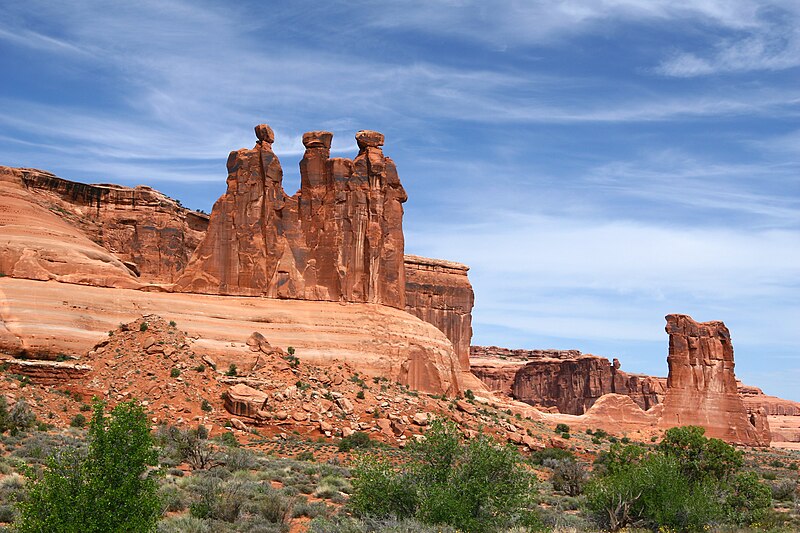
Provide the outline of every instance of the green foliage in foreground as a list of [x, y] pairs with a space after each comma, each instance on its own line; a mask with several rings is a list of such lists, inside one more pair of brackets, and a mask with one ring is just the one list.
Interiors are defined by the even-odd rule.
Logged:
[[51, 457], [41, 478], [35, 480], [30, 473], [32, 485], [26, 502], [20, 504], [21, 515], [17, 525], [18, 531], [39, 533], [80, 532], [92, 533], [109, 532], [146, 532], [154, 530], [161, 511], [156, 480], [148, 474], [148, 466], [156, 464], [157, 457], [144, 411], [132, 401], [115, 406], [109, 418], [104, 415], [104, 403], [96, 401], [88, 435], [88, 452], [84, 455], [74, 449], [63, 449]]
[[605, 470], [586, 486], [587, 504], [600, 524], [613, 531], [636, 523], [652, 528], [665, 527], [683, 531], [701, 530], [710, 523], [729, 522], [740, 526], [760, 522], [767, 517], [771, 504], [771, 489], [760, 483], [754, 473], [740, 473], [743, 464], [742, 453], [721, 440], [704, 438], [704, 428], [690, 426], [669, 429], [656, 449], [651, 451], [637, 445], [622, 446], [615, 443], [597, 467]]
[[483, 532], [506, 526], [538, 526], [538, 519], [533, 509], [534, 475], [523, 465], [521, 457], [513, 447], [497, 445], [490, 437], [480, 436], [465, 443], [455, 425], [435, 422], [424, 441], [411, 446], [411, 461], [402, 468], [396, 468], [386, 462], [369, 457], [362, 457], [354, 472], [352, 493], [349, 506], [355, 515], [382, 518], [393, 517], [401, 519], [413, 517], [427, 524], [449, 525], [466, 532]]

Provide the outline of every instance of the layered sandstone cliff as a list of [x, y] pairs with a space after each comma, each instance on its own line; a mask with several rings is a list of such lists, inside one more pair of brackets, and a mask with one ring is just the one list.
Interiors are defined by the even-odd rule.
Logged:
[[[251, 350], [247, 342], [254, 332], [260, 332], [272, 345], [284, 349], [292, 345], [301, 361], [326, 366], [348, 363], [366, 376], [384, 377], [428, 393], [454, 395], [463, 390], [459, 365], [449, 340], [439, 330], [404, 311], [381, 305], [340, 303], [156, 292], [86, 286], [0, 277], [0, 353], [52, 359], [60, 355], [75, 356], [81, 362], [87, 353], [119, 325], [152, 314], [172, 320], [192, 338], [195, 350], [213, 358], [221, 370], [234, 363], [240, 371], [247, 371], [257, 363], [259, 355]], [[115, 354], [106, 354], [110, 361]]]
[[717, 321], [699, 323], [686, 315], [671, 314], [666, 317], [667, 323], [666, 330], [669, 335], [669, 344], [667, 389], [660, 426], [665, 428], [686, 425], [698, 425], [706, 428], [706, 435], [737, 443], [749, 445], [769, 445], [770, 435], [766, 414], [763, 410], [748, 412], [737, 390], [737, 384], [734, 372], [734, 356], [730, 333], [724, 323]]
[[[131, 287], [138, 283], [172, 283], [183, 269], [205, 232], [208, 222], [206, 215], [183, 208], [178, 202], [146, 186], [131, 188], [114, 185], [91, 185], [70, 181], [40, 170], [0, 167], [0, 229], [7, 238], [3, 250], [19, 259], [25, 256], [18, 269], [17, 276], [38, 279], [48, 278], [93, 285], [92, 278], [80, 278], [81, 270], [100, 274], [95, 284]], [[68, 242], [82, 250], [86, 260], [79, 260], [63, 246]], [[7, 274], [14, 275], [15, 268], [6, 264]], [[114, 270], [112, 275], [102, 275], [102, 270]], [[76, 271], [71, 275], [65, 273], [65, 269]], [[5, 263], [12, 263], [7, 256]]]
[[748, 413], [756, 413], [760, 411], [766, 413], [773, 445], [797, 448], [797, 443], [800, 443], [800, 402], [793, 401], [767, 395], [759, 388], [738, 383], [738, 390]]
[[262, 296], [276, 298], [378, 303], [402, 309], [405, 304], [404, 244], [402, 227], [403, 203], [407, 198], [393, 162], [382, 153], [383, 134], [363, 130], [356, 135], [360, 151], [355, 159], [329, 158], [332, 133], [320, 131], [306, 133], [303, 138], [306, 149], [301, 165], [301, 189], [295, 196], [287, 197], [282, 186], [282, 167], [272, 148], [274, 134], [267, 124], [256, 127], [257, 142], [253, 149], [242, 149], [231, 153], [228, 160], [228, 191], [216, 202], [212, 211], [208, 232], [175, 285], [176, 291], [215, 294]]
[[469, 369], [470, 361], [470, 343], [472, 335], [471, 314], [474, 302], [474, 294], [467, 275], [469, 268], [465, 265], [453, 262], [410, 255], [405, 255], [405, 310], [438, 328], [450, 339], [459, 358], [462, 369]]
[[492, 390], [531, 405], [557, 409], [561, 413], [579, 415], [585, 412], [601, 397], [607, 394], [619, 394], [628, 396], [642, 409], [647, 410], [661, 402], [665, 391], [665, 384], [663, 378], [624, 373], [616, 359], [612, 362], [603, 357], [582, 353], [576, 350], [510, 350], [505, 348], [472, 346], [471, 371]]

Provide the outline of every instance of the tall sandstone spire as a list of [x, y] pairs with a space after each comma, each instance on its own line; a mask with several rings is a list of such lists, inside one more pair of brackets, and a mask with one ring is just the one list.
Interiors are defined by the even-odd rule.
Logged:
[[231, 153], [228, 159], [227, 191], [214, 205], [207, 234], [175, 285], [176, 291], [316, 300], [379, 303], [402, 309], [405, 304], [404, 242], [402, 228], [403, 204], [407, 198], [392, 160], [382, 153], [384, 136], [378, 132], [360, 131], [355, 135], [360, 151], [354, 160], [329, 157], [333, 134], [325, 131], [308, 132], [302, 137], [306, 149], [301, 164], [301, 190], [293, 196], [286, 196], [282, 186], [282, 167], [272, 148], [274, 133], [267, 124], [255, 127], [258, 141], [253, 149], [242, 149]]
[[665, 317], [667, 321], [666, 331], [669, 335], [668, 375], [667, 388], [660, 425], [665, 428], [677, 426], [696, 425], [705, 427], [707, 436], [745, 445], [768, 446], [771, 439], [765, 413], [757, 412], [748, 413], [738, 392], [734, 369], [734, 356], [730, 333], [724, 323], [720, 321], [698, 323], [686, 315], [672, 314]]

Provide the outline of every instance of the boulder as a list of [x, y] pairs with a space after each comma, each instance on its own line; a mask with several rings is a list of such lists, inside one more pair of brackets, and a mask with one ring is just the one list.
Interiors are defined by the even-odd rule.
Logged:
[[268, 399], [267, 394], [244, 384], [236, 384], [228, 389], [224, 402], [225, 409], [230, 413], [238, 416], [242, 416], [255, 419], [260, 419], [258, 411], [266, 410]]

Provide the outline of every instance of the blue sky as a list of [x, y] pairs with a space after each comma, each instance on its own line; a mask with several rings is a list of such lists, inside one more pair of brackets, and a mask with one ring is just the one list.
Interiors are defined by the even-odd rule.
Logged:
[[574, 348], [620, 359], [625, 370], [667, 375], [664, 314], [681, 311], [701, 320], [724, 320], [733, 333], [738, 377], [771, 393], [800, 401], [800, 207], [800, 4], [795, 0], [629, 0], [325, 2], [220, 2], [159, 0], [134, 2], [9, 0], [0, 7], [0, 164], [41, 168], [78, 181], [150, 185], [206, 212], [225, 188], [225, 160], [230, 150], [254, 145], [253, 126], [263, 121], [272, 124], [289, 194], [298, 188], [302, 132], [315, 129], [333, 130], [335, 156], [355, 155], [354, 131], [373, 128], [386, 134], [385, 152], [395, 160], [409, 196], [405, 220], [407, 252], [466, 262], [475, 290], [474, 343], [524, 347]]

